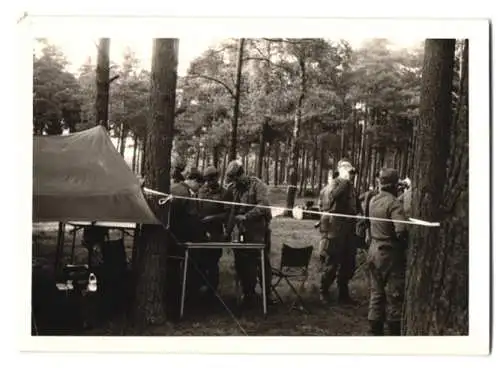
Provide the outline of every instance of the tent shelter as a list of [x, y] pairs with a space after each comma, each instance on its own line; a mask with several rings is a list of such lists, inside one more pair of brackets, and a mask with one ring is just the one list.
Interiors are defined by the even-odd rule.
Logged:
[[33, 210], [32, 221], [39, 222], [101, 221], [146, 224], [156, 224], [160, 223], [149, 207], [143, 195], [138, 179], [115, 148], [104, 127], [98, 126], [88, 130], [64, 136], [35, 136], [33, 144]]
[[161, 224], [150, 208], [144, 197], [139, 180], [115, 148], [105, 128], [98, 126], [81, 132], [63, 136], [35, 136], [33, 143], [33, 222], [59, 222], [59, 227], [56, 252], [56, 268], [58, 267], [63, 245], [66, 224], [73, 226], [72, 261], [74, 254], [76, 231], [91, 225], [121, 230], [124, 235], [126, 229], [135, 230], [139, 224]]

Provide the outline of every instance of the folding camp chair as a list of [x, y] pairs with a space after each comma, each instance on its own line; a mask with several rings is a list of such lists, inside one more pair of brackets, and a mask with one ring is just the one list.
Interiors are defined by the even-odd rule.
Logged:
[[313, 246], [311, 246], [296, 248], [283, 243], [281, 254], [281, 261], [279, 269], [272, 268], [273, 281], [270, 288], [282, 304], [283, 300], [277, 291], [277, 287], [284, 279], [297, 298], [292, 305], [291, 308], [296, 307], [298, 302], [300, 305], [300, 309], [307, 311], [305, 304], [296, 288], [294, 286], [291, 281], [295, 280], [299, 282], [298, 290], [302, 290], [308, 277], [308, 270], [311, 257], [312, 256]]

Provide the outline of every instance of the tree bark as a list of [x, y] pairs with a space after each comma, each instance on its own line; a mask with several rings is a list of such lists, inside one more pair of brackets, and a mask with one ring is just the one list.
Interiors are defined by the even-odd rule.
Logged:
[[213, 162], [212, 162], [214, 167], [217, 168], [219, 167], [219, 157], [220, 155], [219, 150], [219, 146], [217, 145], [215, 145], [213, 149]]
[[96, 125], [102, 125], [107, 129], [109, 129], [108, 123], [109, 107], [109, 90], [110, 62], [109, 58], [110, 48], [110, 38], [101, 38], [99, 41], [96, 70], [96, 99], [95, 103], [96, 115]]
[[315, 192], [315, 184], [316, 184], [315, 180], [317, 171], [316, 170], [317, 158], [318, 144], [318, 140], [316, 136], [314, 138], [314, 143], [312, 157], [312, 161], [311, 180], [311, 188], [313, 195]]
[[[147, 134], [145, 180], [148, 187], [164, 192], [170, 192], [170, 163], [175, 115], [175, 108], [178, 56], [178, 39], [154, 39], [151, 75], [150, 118], [148, 119]], [[139, 271], [136, 277], [136, 290], [135, 317], [139, 325], [160, 324], [164, 323], [166, 319], [166, 292], [167, 258], [170, 238], [162, 226], [144, 225], [141, 240], [138, 244], [140, 248], [139, 267]], [[166, 223], [166, 209], [157, 207], [157, 201], [151, 199], [151, 206], [160, 220]]]
[[237, 133], [239, 113], [240, 96], [241, 88], [241, 79], [245, 39], [241, 38], [239, 42], [238, 56], [238, 60], [236, 74], [236, 78], [234, 98], [233, 113], [231, 129], [231, 142], [230, 149], [229, 160], [235, 160], [237, 157]]
[[279, 183], [279, 164], [280, 154], [279, 156], [280, 150], [280, 142], [277, 140], [275, 140], [274, 145], [274, 186], [277, 186]]
[[319, 193], [322, 187], [323, 183], [324, 162], [324, 158], [325, 154], [324, 150], [324, 142], [320, 139], [319, 146], [319, 167], [318, 180], [318, 184], [317, 193]]
[[121, 124], [120, 135], [120, 154], [123, 158], [125, 154], [126, 145], [126, 141], [127, 131], [125, 126], [123, 125], [125, 124]]
[[[468, 135], [467, 96], [463, 97], [461, 105], [463, 113], [454, 125], [452, 119], [452, 86], [455, 43], [455, 39], [426, 39], [425, 46], [422, 79], [420, 114], [415, 153], [414, 188], [412, 202], [412, 216], [429, 221], [441, 222], [440, 228], [417, 226], [411, 229], [408, 254], [408, 263], [404, 318], [404, 334], [409, 335], [468, 335]], [[465, 72], [464, 82], [467, 86], [468, 72]]]
[[228, 155], [227, 152], [224, 152], [224, 156], [222, 170], [220, 172], [220, 180], [222, 186], [224, 183], [225, 174], [226, 170], [227, 162]]
[[133, 136], [134, 145], [133, 148], [132, 165], [132, 170], [135, 174], [136, 171], [136, 167], [137, 151], [137, 138], [135, 134]]
[[301, 86], [295, 114], [294, 124], [291, 147], [292, 155], [292, 163], [291, 167], [293, 168], [292, 172], [289, 177], [289, 185], [287, 193], [287, 205], [288, 211], [286, 211], [286, 215], [291, 218], [292, 212], [295, 202], [295, 198], [297, 191], [299, 163], [299, 141], [302, 118], [302, 110], [306, 92], [306, 65], [304, 59], [300, 59], [299, 62], [300, 76]]
[[266, 140], [267, 132], [269, 124], [269, 119], [265, 117], [265, 120], [262, 126], [261, 131], [259, 145], [259, 151], [257, 160], [257, 164], [256, 175], [257, 177], [262, 179], [263, 165], [263, 163], [265, 155]]

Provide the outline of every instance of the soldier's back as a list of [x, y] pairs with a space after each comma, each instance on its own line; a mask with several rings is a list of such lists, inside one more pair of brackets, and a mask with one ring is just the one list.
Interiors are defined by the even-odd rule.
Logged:
[[[377, 194], [371, 199], [369, 207], [369, 216], [373, 218], [390, 219], [390, 214], [392, 207], [399, 204], [396, 196], [386, 191], [382, 191]], [[370, 220], [370, 230], [372, 239], [380, 241], [389, 241], [394, 239], [394, 224], [389, 221], [384, 221]]]

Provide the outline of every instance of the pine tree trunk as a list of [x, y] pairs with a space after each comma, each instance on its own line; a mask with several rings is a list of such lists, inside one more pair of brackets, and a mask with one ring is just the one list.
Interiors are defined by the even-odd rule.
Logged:
[[280, 142], [276, 140], [274, 146], [274, 186], [277, 186], [279, 183], [279, 161], [280, 155], [279, 157], [280, 149]]
[[[175, 108], [178, 56], [178, 39], [154, 39], [151, 75], [150, 116], [147, 128], [146, 161], [145, 174], [146, 186], [164, 192], [170, 192], [170, 164], [175, 114]], [[163, 324], [166, 319], [166, 296], [172, 301], [177, 295], [166, 295], [167, 279], [167, 258], [170, 238], [165, 230], [161, 226], [149, 225], [144, 225], [137, 253], [141, 255], [138, 260], [138, 272], [136, 276], [136, 293], [134, 313], [135, 319], [140, 326], [152, 324]], [[157, 201], [152, 199], [150, 205], [160, 220], [166, 222], [166, 212], [165, 207], [158, 207]]]
[[[207, 150], [205, 145], [202, 149], [202, 165], [201, 170], [202, 172], [205, 168], [207, 163]], [[198, 166], [197, 168], [199, 168]]]
[[133, 136], [134, 145], [133, 148], [132, 165], [132, 170], [135, 174], [136, 172], [136, 167], [137, 149], [137, 138], [135, 134]]
[[236, 74], [236, 78], [234, 98], [233, 113], [231, 129], [231, 141], [229, 159], [234, 161], [237, 157], [237, 140], [238, 136], [237, 131], [238, 126], [239, 110], [240, 99], [241, 85], [241, 79], [245, 39], [241, 38], [239, 42], [238, 56], [238, 60]]
[[196, 150], [195, 163], [195, 167], [199, 167], [200, 158], [201, 154], [201, 149], [202, 149], [200, 144], [199, 143]]
[[96, 116], [96, 125], [102, 125], [109, 129], [108, 125], [109, 105], [109, 90], [110, 68], [109, 62], [110, 40], [109, 38], [100, 38], [99, 43], [96, 70], [96, 98], [95, 102]]
[[317, 141], [317, 137], [314, 137], [314, 143], [312, 156], [311, 179], [311, 188], [313, 195], [315, 192], [315, 184], [316, 184], [315, 180], [317, 171], [316, 172], [317, 157], [318, 145]]
[[124, 125], [125, 124], [121, 124], [120, 135], [120, 154], [123, 158], [125, 155], [127, 133], [127, 130]]
[[302, 111], [306, 90], [306, 68], [305, 59], [299, 60], [301, 86], [295, 114], [294, 124], [291, 147], [292, 155], [292, 171], [289, 175], [289, 185], [287, 193], [287, 208], [290, 210], [286, 211], [286, 217], [291, 217], [292, 213], [291, 211], [295, 204], [295, 198], [297, 191], [299, 163], [299, 143], [300, 131], [302, 120]]
[[[420, 120], [417, 132], [415, 171], [412, 205], [412, 214], [417, 218], [442, 223], [440, 228], [416, 226], [411, 229], [408, 255], [407, 283], [405, 296], [404, 331], [406, 335], [468, 335], [468, 120], [466, 112], [466, 97], [462, 99], [463, 114], [455, 125], [452, 120], [452, 89], [455, 39], [427, 39], [425, 43], [420, 110]], [[452, 135], [454, 144], [449, 145]], [[467, 83], [467, 72], [464, 78]], [[448, 159], [450, 164], [447, 170]]]
[[213, 149], [213, 159], [212, 163], [215, 168], [218, 168], [219, 166], [219, 157], [220, 155], [219, 150], [219, 146], [217, 145], [215, 145]]
[[324, 163], [325, 149], [323, 140], [320, 140], [319, 147], [319, 164], [318, 183], [318, 187], [315, 193], [319, 193], [322, 187], [323, 183]]
[[223, 185], [225, 180], [225, 176], [226, 168], [227, 164], [228, 154], [227, 152], [224, 152], [224, 157], [222, 169], [220, 172], [220, 179], [221, 185]]
[[257, 163], [256, 176], [261, 179], [262, 179], [263, 163], [265, 154], [266, 138], [267, 127], [268, 123], [266, 118], [263, 124], [261, 130], [259, 145], [259, 149]]

